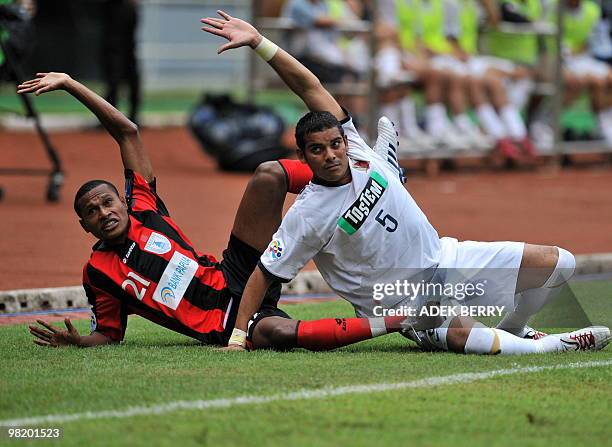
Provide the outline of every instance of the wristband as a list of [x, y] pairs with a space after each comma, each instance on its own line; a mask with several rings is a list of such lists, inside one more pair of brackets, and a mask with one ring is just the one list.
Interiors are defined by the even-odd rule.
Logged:
[[245, 347], [246, 345], [246, 341], [247, 333], [244, 331], [237, 328], [234, 328], [231, 336], [228, 343], [228, 346], [233, 346], [237, 345], [238, 346]]
[[262, 40], [253, 50], [263, 59], [268, 62], [273, 58], [277, 51], [279, 47], [267, 38], [262, 35]]

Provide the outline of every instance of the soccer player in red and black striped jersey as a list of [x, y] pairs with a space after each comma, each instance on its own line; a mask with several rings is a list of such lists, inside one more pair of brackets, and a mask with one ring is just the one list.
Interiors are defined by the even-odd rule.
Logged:
[[[74, 207], [83, 228], [99, 240], [93, 247], [93, 252], [83, 271], [83, 284], [93, 311], [92, 328], [90, 335], [80, 335], [66, 318], [67, 332], [39, 320], [43, 327], [29, 326], [35, 343], [45, 346], [76, 345], [86, 347], [119, 342], [124, 339], [128, 314], [137, 314], [154, 322], [207, 344], [227, 345], [246, 283], [279, 223], [286, 192], [298, 192], [310, 181], [312, 174], [307, 166], [292, 160], [264, 163], [257, 169], [246, 190], [238, 210], [228, 245], [220, 262], [211, 256], [200, 253], [172, 219], [165, 205], [157, 194], [152, 167], [141, 140], [136, 125], [98, 95], [63, 73], [39, 73], [36, 78], [19, 85], [18, 92], [39, 94], [55, 90], [65, 90], [90, 109], [119, 145], [126, 178], [125, 197], [121, 197], [115, 186], [101, 179], [85, 183], [76, 193]], [[382, 319], [328, 319], [311, 322], [303, 322], [298, 341], [298, 323], [277, 307], [281, 284], [275, 283], [269, 289], [248, 338], [252, 348], [289, 348], [298, 346], [316, 350], [330, 349], [386, 333], [392, 322]]]

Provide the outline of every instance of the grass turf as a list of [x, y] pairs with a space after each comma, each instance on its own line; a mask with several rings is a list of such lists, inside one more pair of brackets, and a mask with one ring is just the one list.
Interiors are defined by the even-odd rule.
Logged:
[[[193, 446], [334, 445], [459, 445], [606, 445], [612, 433], [608, 415], [612, 401], [612, 368], [608, 366], [588, 369], [554, 370], [499, 377], [471, 383], [300, 401], [285, 401], [202, 411], [186, 410], [157, 415], [46, 424], [65, 428], [59, 445], [143, 445]], [[396, 333], [328, 353], [286, 352], [222, 353], [140, 319], [131, 318], [124, 345], [87, 349], [43, 349], [32, 344], [25, 326], [0, 327], [0, 397], [0, 419], [108, 410], [121, 410], [130, 406], [162, 404], [169, 401], [226, 398], [247, 395], [267, 395], [332, 386], [407, 381], [466, 372], [479, 372], [514, 367], [612, 359], [611, 348], [596, 353], [573, 353], [507, 357], [465, 356], [447, 353], [423, 354]], [[612, 325], [609, 300], [610, 282], [573, 283], [572, 289], [589, 319], [597, 324]], [[293, 305], [284, 307], [295, 318], [309, 319], [330, 316], [351, 316], [350, 307], [342, 301], [328, 303]], [[79, 321], [76, 325], [81, 332], [87, 332], [87, 321]], [[32, 446], [48, 442], [34, 440]]]

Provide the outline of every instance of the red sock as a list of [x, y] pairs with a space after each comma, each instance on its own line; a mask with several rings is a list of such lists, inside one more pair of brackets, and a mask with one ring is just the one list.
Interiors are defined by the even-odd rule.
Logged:
[[382, 317], [380, 318], [351, 318], [325, 319], [309, 321], [300, 321], [298, 326], [297, 343], [298, 347], [314, 351], [330, 350], [389, 333], [401, 330], [400, 323], [407, 317]]

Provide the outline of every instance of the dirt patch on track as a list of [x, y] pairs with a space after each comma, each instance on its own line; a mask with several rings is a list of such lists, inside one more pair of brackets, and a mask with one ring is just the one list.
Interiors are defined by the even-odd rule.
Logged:
[[[576, 253], [584, 253], [612, 251], [612, 193], [612, 169], [608, 167], [567, 170], [552, 174], [545, 172], [513, 173], [480, 172], [442, 175], [431, 178], [421, 176], [409, 179], [408, 188], [441, 235], [474, 240], [519, 240], [535, 243], [560, 245]], [[117, 146], [103, 131], [54, 133], [52, 138], [60, 153], [67, 173], [61, 204], [47, 204], [44, 200], [46, 178], [0, 177], [0, 184], [5, 190], [5, 199], [0, 204], [1, 223], [0, 250], [2, 266], [0, 270], [0, 290], [75, 285], [80, 284], [82, 268], [95, 241], [82, 231], [72, 208], [72, 196], [80, 184], [92, 178], [104, 178], [122, 186], [122, 168]], [[185, 129], [143, 130], [143, 138], [150, 154], [158, 181], [158, 191], [175, 219], [200, 250], [219, 256], [226, 245], [235, 212], [250, 175], [244, 174], [228, 174], [217, 171], [213, 162], [204, 155]], [[1, 132], [0, 137], [0, 167], [47, 167], [48, 163], [35, 134]]]

